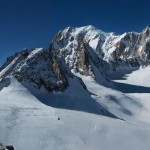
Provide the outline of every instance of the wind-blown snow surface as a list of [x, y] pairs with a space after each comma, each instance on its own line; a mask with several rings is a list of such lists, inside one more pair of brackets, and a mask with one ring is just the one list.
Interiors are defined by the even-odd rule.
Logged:
[[[121, 92], [101, 86], [94, 81], [88, 77], [83, 80], [87, 87], [89, 91], [93, 93], [93, 98], [98, 101], [114, 114], [121, 117], [124, 117], [124, 120], [117, 119], [80, 111], [75, 111], [62, 109], [58, 109], [47, 106], [43, 104], [35, 97], [31, 94], [29, 90], [19, 83], [18, 81], [11, 77], [7, 77], [5, 82], [0, 92], [0, 141], [5, 144], [12, 144], [15, 146], [15, 150], [24, 150], [28, 149], [37, 150], [43, 149], [44, 150], [103, 150], [149, 150], [150, 145], [149, 141], [150, 137], [149, 114], [150, 103], [147, 98], [150, 96], [150, 94], [143, 91], [142, 96], [136, 93], [124, 94]], [[123, 116], [122, 115], [119, 110], [119, 105], [122, 105], [122, 108], [127, 108], [131, 107], [130, 110], [135, 113], [129, 117]], [[149, 87], [150, 86], [146, 77], [143, 80], [143, 85], [145, 81]], [[132, 76], [136, 76], [140, 70], [130, 75]], [[145, 68], [146, 72], [150, 70], [150, 68]], [[131, 104], [134, 100], [135, 105]], [[112, 101], [116, 102], [116, 106]], [[128, 83], [128, 77], [126, 81]], [[60, 117], [60, 120], [57, 118]], [[110, 94], [112, 97], [111, 99]]]

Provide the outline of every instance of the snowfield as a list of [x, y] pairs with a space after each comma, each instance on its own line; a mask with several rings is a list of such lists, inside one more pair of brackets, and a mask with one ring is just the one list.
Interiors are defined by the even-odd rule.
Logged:
[[[150, 104], [149, 100], [150, 94], [143, 91], [140, 94], [135, 92], [131, 93], [126, 92], [124, 93], [120, 91], [105, 87], [97, 83], [89, 77], [85, 78], [81, 77], [87, 88], [92, 94], [93, 101], [96, 101], [118, 118], [104, 116], [99, 114], [84, 111], [55, 108], [44, 104], [27, 88], [12, 77], [7, 77], [5, 82], [1, 85], [0, 90], [0, 141], [6, 145], [13, 144], [16, 150], [24, 150], [28, 149], [37, 150], [43, 149], [44, 150], [128, 150], [149, 150], [150, 145], [149, 141], [150, 137]], [[150, 83], [148, 74], [150, 71], [150, 67], [133, 72], [132, 74], [127, 76], [126, 80], [114, 81], [126, 84], [130, 83], [131, 85], [146, 86], [149, 90]], [[57, 93], [50, 95], [50, 99], [54, 99], [62, 94], [63, 93]], [[138, 77], [143, 77], [142, 80], [138, 80]], [[57, 120], [59, 116], [61, 120]], [[130, 112], [126, 111], [130, 109]]]

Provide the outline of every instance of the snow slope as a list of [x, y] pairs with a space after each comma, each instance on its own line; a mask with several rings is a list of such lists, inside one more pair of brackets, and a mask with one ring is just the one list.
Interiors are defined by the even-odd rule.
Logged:
[[90, 91], [92, 94], [92, 98], [95, 100], [107, 110], [119, 118], [131, 123], [137, 122], [137, 118], [139, 110], [141, 110], [142, 105], [139, 102], [125, 94], [121, 92], [108, 87], [105, 87], [99, 84], [91, 78], [89, 77], [84, 77], [80, 75], [78, 76], [80, 76], [87, 87], [88, 91]]
[[[127, 119], [127, 121], [90, 113], [79, 111], [75, 111], [64, 109], [59, 109], [50, 107], [45, 105], [38, 100], [31, 92], [15, 79], [9, 76], [6, 80], [10, 81], [9, 84], [5, 85], [0, 92], [0, 135], [0, 141], [6, 145], [9, 144], [13, 144], [16, 150], [22, 150], [29, 149], [38, 150], [42, 149], [46, 150], [50, 149], [61, 150], [81, 150], [100, 150], [98, 149], [106, 150], [127, 150], [125, 149], [134, 150], [142, 150], [140, 149], [148, 150], [150, 146], [149, 141], [150, 135], [150, 131], [149, 122], [144, 122], [146, 121], [142, 119], [143, 123], [139, 123], [136, 118], [132, 117], [132, 122]], [[113, 93], [117, 98], [118, 92], [112, 89], [104, 89], [107, 88], [97, 85], [90, 79], [85, 77], [84, 83], [89, 84], [88, 89], [93, 92], [93, 97], [95, 100], [97, 96], [95, 94], [104, 93], [103, 98], [105, 95], [105, 101], [109, 101], [109, 95]], [[139, 107], [133, 107], [133, 111], [139, 111]], [[113, 103], [109, 103], [112, 107], [116, 108], [118, 107], [113, 106]], [[126, 100], [118, 99], [118, 102], [124, 101]], [[144, 92], [142, 96], [146, 96]], [[126, 104], [130, 104], [127, 100]], [[143, 106], [143, 110], [147, 111]], [[135, 98], [134, 96], [134, 100], [139, 101]], [[110, 108], [108, 103], [108, 110]], [[118, 111], [115, 112], [117, 115]], [[60, 117], [60, 120], [57, 118]]]
[[[49, 150], [47, 149], [66, 150], [78, 150], [82, 149], [89, 150], [97, 150], [101, 149], [106, 150], [118, 149], [127, 150], [125, 149], [134, 150], [139, 150], [143, 149], [148, 150], [150, 145], [149, 142], [150, 134], [150, 130], [149, 126], [145, 125], [136, 124], [129, 124], [124, 121], [120, 120], [93, 114], [68, 110], [55, 109], [42, 104], [39, 100], [32, 96], [30, 92], [14, 79], [10, 78], [11, 82], [9, 86], [2, 89], [0, 93], [0, 130], [1, 132], [0, 137], [0, 141], [6, 144], [13, 144], [16, 150], [35, 149], [35, 150], [40, 149]], [[61, 118], [58, 121], [58, 115]]]
[[[127, 87], [132, 87], [132, 91], [131, 89], [127, 89], [126, 95], [130, 96], [131, 98], [136, 100], [136, 101], [141, 103], [142, 106], [140, 110], [139, 111], [138, 116], [137, 116], [139, 120], [141, 120], [145, 122], [150, 123], [150, 100], [149, 102], [150, 96], [150, 78], [149, 80], [150, 72], [150, 68], [149, 66], [145, 68], [140, 68], [139, 70], [135, 71], [130, 74], [128, 74], [125, 76], [125, 80], [115, 80], [115, 82], [123, 83], [123, 84], [132, 85]], [[123, 88], [123, 87], [121, 84], [121, 88]], [[133, 92], [130, 92], [131, 91]]]
[[149, 79], [150, 75], [150, 66], [149, 66], [145, 68], [142, 68], [142, 66], [139, 70], [135, 71], [130, 74], [126, 74], [124, 78], [128, 79], [126, 80], [117, 80], [116, 82], [126, 83], [134, 85], [144, 86], [146, 87], [150, 87], [150, 77]]
[[15, 64], [19, 58], [21, 56], [17, 56], [16, 59], [15, 57], [13, 61], [12, 59], [12, 62], [5, 68], [0, 72], [0, 77], [2, 77], [8, 70], [10, 73], [11, 68], [11, 66], [12, 68], [14, 64], [15, 66]]

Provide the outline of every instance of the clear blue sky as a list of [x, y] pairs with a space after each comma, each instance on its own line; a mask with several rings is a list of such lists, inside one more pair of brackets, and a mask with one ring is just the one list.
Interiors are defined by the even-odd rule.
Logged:
[[107, 32], [111, 32], [122, 33], [126, 31], [141, 31], [146, 26], [150, 24], [150, 2], [147, 0], [0, 0], [0, 65], [5, 61], [6, 57], [12, 55], [14, 52], [19, 51], [25, 48], [44, 47], [48, 47], [52, 39], [57, 32], [68, 26], [76, 26], [93, 25]]

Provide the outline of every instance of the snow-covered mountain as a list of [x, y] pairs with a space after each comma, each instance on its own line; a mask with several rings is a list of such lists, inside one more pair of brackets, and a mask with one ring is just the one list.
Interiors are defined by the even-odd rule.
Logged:
[[[92, 26], [87, 26], [78, 28], [69, 27], [58, 33], [54, 38], [50, 45], [47, 49], [37, 48], [31, 50], [27, 49], [17, 53], [13, 56], [9, 57], [0, 69], [0, 118], [1, 122], [0, 129], [0, 142], [6, 144], [13, 144], [18, 149], [59, 149], [73, 149], [77, 150], [84, 149], [93, 149], [97, 150], [101, 147], [105, 150], [142, 149], [148, 150], [149, 146], [148, 140], [150, 136], [149, 120], [150, 106], [147, 100], [150, 95], [150, 84], [148, 76], [150, 70], [149, 66], [150, 60], [150, 46], [149, 42], [150, 36], [150, 30], [147, 26], [141, 33], [129, 32], [119, 35], [104, 32]], [[133, 71], [135, 71], [128, 78], [127, 74]], [[148, 139], [143, 139], [144, 135]]]
[[53, 91], [55, 86], [57, 88], [54, 90], [63, 90], [68, 87], [67, 77], [73, 77], [73, 74], [80, 73], [81, 75], [90, 76], [98, 81], [100, 77], [105, 79], [100, 81], [103, 81], [111, 78], [110, 73], [114, 73], [115, 74], [121, 70], [128, 69], [134, 70], [140, 67], [149, 65], [149, 59], [150, 57], [149, 48], [150, 30], [147, 26], [141, 33], [129, 32], [125, 33], [121, 35], [116, 35], [113, 33], [106, 33], [91, 26], [84, 26], [86, 27], [75, 28], [69, 27], [58, 33], [53, 40], [48, 49], [41, 49], [43, 48], [28, 50], [26, 49], [22, 51], [17, 53], [13, 56], [9, 57], [6, 62], [1, 68], [1, 76], [6, 76], [10, 74], [14, 76], [19, 80], [27, 80], [33, 82], [39, 89], [42, 84], [48, 89], [46, 90]]
[[81, 73], [84, 69], [88, 70], [88, 65], [92, 66], [90, 62], [87, 62], [90, 64], [84, 64], [84, 67], [79, 60], [83, 57], [88, 58], [89, 58], [88, 61], [94, 60], [96, 64], [100, 66], [99, 68], [101, 69], [105, 66], [107, 66], [104, 70], [109, 73], [110, 70], [116, 71], [117, 70], [122, 69], [122, 67], [127, 68], [131, 67], [134, 68], [141, 66], [147, 66], [149, 63], [149, 46], [150, 30], [148, 27], [144, 29], [141, 33], [132, 32], [128, 32], [121, 35], [116, 35], [113, 33], [106, 33], [100, 30], [99, 30], [92, 26], [84, 26], [86, 27], [77, 28], [73, 28], [69, 27], [64, 30], [59, 32], [54, 39], [50, 47], [61, 56], [65, 57], [65, 60], [69, 67], [74, 69], [78, 68]]

